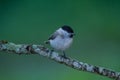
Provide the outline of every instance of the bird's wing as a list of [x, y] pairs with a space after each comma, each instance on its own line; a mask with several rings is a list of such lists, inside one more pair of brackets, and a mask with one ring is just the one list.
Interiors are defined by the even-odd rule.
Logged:
[[46, 44], [49, 44], [51, 42], [49, 40], [52, 40], [56, 38], [58, 36], [56, 35], [60, 35], [59, 34], [57, 31], [53, 33], [48, 39], [48, 41], [43, 42]]
[[52, 40], [56, 38], [57, 34], [58, 36], [59, 34], [57, 31], [53, 33], [48, 39], [48, 40]]

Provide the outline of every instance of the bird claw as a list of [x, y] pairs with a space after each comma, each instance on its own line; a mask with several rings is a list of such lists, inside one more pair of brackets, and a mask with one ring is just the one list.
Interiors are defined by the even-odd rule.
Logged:
[[59, 55], [65, 59], [67, 59], [69, 58], [65, 55]]

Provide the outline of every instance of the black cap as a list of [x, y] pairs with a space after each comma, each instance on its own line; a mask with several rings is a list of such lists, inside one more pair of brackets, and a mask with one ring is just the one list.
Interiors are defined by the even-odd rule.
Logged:
[[69, 33], [74, 33], [73, 29], [69, 26], [67, 25], [62, 26], [61, 28]]

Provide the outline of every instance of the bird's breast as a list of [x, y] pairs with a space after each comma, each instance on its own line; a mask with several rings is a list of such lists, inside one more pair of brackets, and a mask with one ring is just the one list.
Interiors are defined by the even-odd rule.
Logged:
[[63, 51], [68, 48], [69, 48], [73, 40], [72, 38], [64, 38], [58, 37], [53, 40], [50, 40], [50, 44], [54, 49], [58, 50]]

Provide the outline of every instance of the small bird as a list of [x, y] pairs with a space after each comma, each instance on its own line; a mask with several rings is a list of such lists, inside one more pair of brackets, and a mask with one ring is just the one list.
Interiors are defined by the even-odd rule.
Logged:
[[73, 30], [70, 26], [66, 25], [65, 25], [61, 27], [54, 32], [48, 39], [49, 40], [44, 43], [49, 44], [50, 44], [51, 47], [56, 50], [64, 52], [63, 53], [63, 57], [66, 57], [65, 52], [66, 49], [69, 48], [73, 41], [73, 36], [75, 35]]

